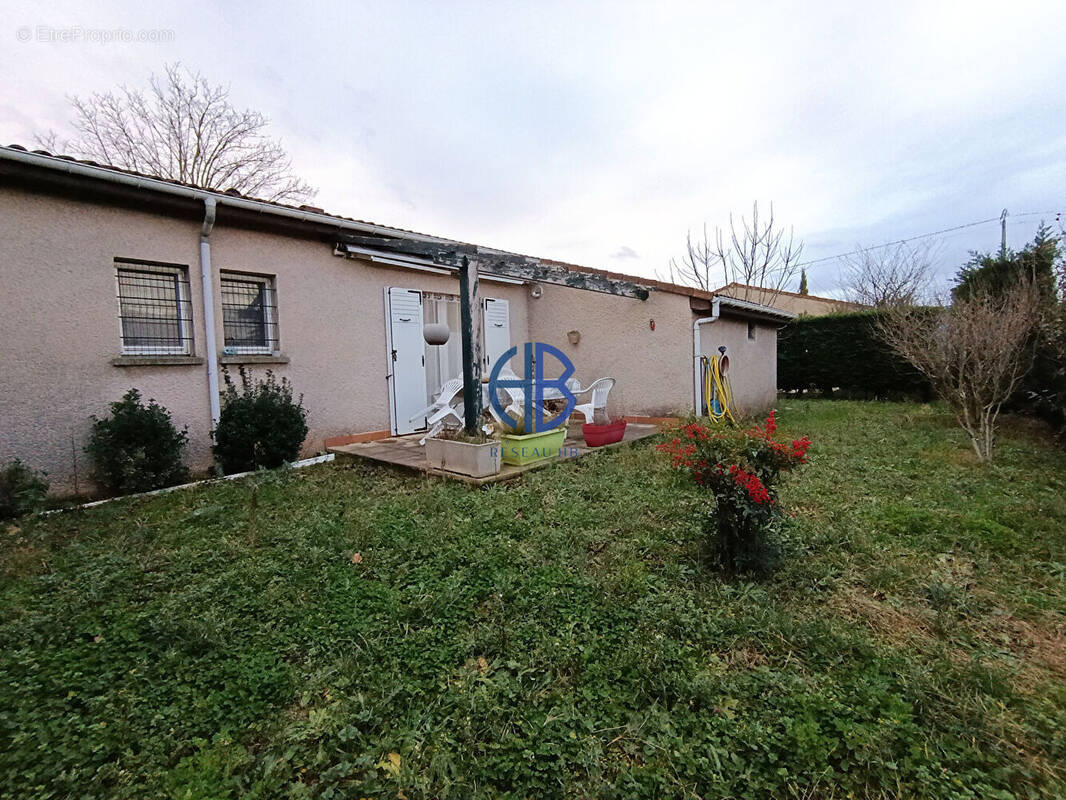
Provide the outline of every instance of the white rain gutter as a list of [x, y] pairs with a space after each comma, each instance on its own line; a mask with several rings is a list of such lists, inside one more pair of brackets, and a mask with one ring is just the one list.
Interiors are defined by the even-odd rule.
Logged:
[[694, 411], [697, 416], [701, 416], [702, 399], [701, 394], [701, 354], [700, 329], [702, 325], [714, 323], [719, 319], [721, 304], [719, 298], [715, 297], [712, 302], [712, 311], [711, 316], [696, 319], [693, 323], [693, 343]]
[[208, 197], [214, 198], [216, 204], [299, 221], [326, 225], [339, 229], [394, 237], [399, 234], [422, 241], [455, 244], [452, 240], [399, 230], [394, 228], [338, 218], [324, 213], [301, 210], [216, 192], [179, 185], [163, 180], [128, 174], [104, 167], [88, 165], [53, 156], [47, 156], [7, 147], [0, 147], [0, 160], [8, 160], [83, 177], [86, 177], [201, 201]]
[[205, 214], [200, 237], [200, 259], [205, 331], [205, 343], [211, 425], [212, 433], [216, 428], [220, 418], [219, 373], [215, 321], [215, 308], [213, 288], [214, 283], [211, 262], [210, 237], [216, 218], [216, 198], [207, 195], [204, 199]]

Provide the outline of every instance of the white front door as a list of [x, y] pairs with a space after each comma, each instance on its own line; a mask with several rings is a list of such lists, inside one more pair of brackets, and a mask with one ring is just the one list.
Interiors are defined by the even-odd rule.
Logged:
[[426, 428], [425, 417], [411, 420], [413, 416], [427, 407], [426, 371], [424, 362], [425, 344], [423, 332], [423, 312], [421, 291], [390, 287], [386, 293], [388, 379], [392, 422], [392, 433], [396, 435], [408, 434]]
[[509, 304], [507, 300], [487, 298], [484, 301], [484, 354], [485, 360], [484, 367], [486, 371], [491, 370], [498, 358], [510, 348], [509, 309]]

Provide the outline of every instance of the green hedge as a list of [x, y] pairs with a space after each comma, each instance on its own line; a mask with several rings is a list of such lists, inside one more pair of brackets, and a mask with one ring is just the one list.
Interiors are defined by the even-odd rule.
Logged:
[[778, 388], [785, 391], [811, 390], [830, 395], [838, 390], [848, 396], [871, 398], [896, 398], [909, 395], [928, 401], [933, 395], [929, 383], [921, 374], [891, 352], [876, 334], [877, 311], [868, 311], [815, 317], [801, 317], [783, 328], [778, 337]]

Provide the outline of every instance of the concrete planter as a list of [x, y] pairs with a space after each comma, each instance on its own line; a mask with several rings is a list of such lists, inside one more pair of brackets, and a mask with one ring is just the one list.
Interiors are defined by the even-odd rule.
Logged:
[[521, 435], [506, 434], [501, 436], [502, 459], [505, 464], [522, 465], [557, 457], [565, 439], [567, 431], [564, 425], [548, 431]]
[[426, 457], [431, 467], [476, 478], [487, 477], [499, 473], [501, 466], [501, 443], [496, 440], [478, 444], [458, 441], [431, 438], [426, 440], [425, 450]]

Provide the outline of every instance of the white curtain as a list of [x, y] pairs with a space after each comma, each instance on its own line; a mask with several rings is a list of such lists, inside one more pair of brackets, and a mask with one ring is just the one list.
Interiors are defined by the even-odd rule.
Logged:
[[423, 293], [424, 323], [446, 323], [451, 333], [446, 344], [437, 346], [426, 344], [425, 349], [427, 404], [432, 402], [444, 382], [453, 378], [462, 378], [462, 357], [460, 323], [460, 306], [458, 296], [441, 294]]

